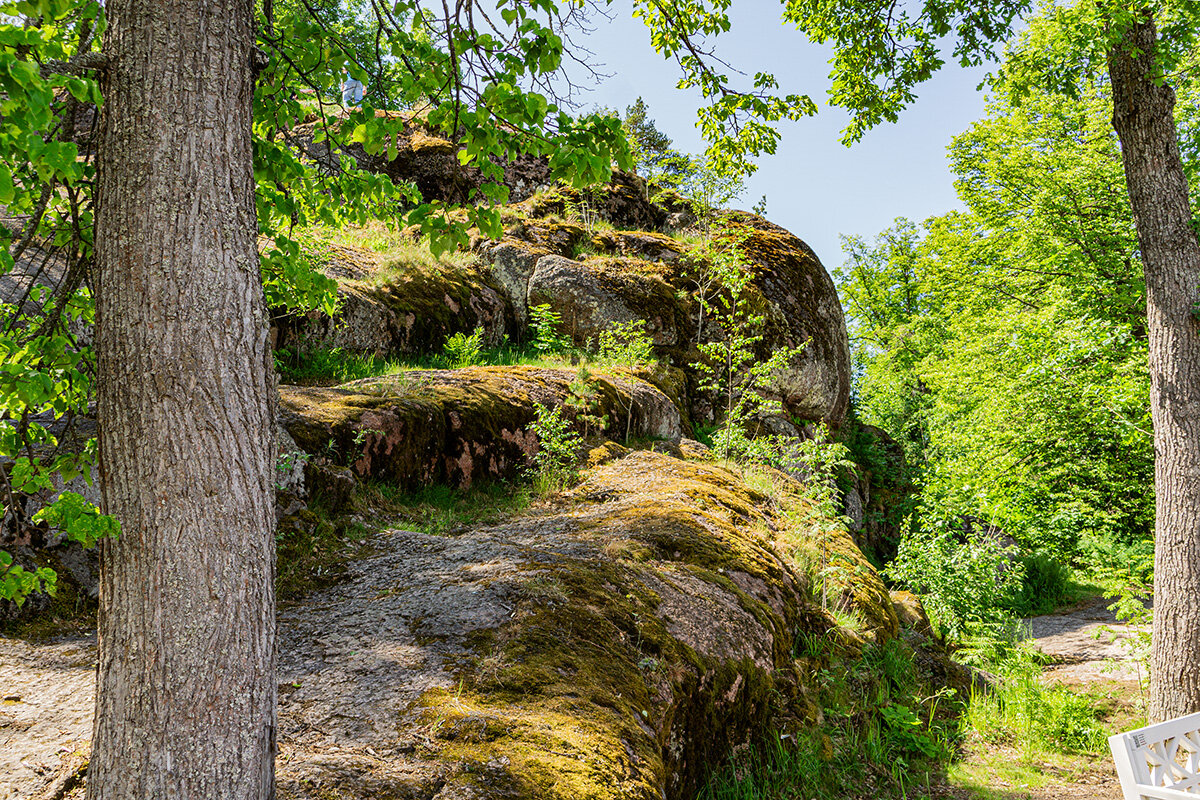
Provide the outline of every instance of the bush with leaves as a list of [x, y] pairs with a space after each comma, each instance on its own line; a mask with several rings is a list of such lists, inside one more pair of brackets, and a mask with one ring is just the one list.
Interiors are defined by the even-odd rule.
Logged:
[[632, 368], [651, 364], [655, 359], [652, 337], [647, 333], [645, 321], [639, 319], [625, 322], [611, 324], [596, 337], [597, 360], [602, 364]]
[[568, 395], [563, 406], [571, 411], [576, 422], [582, 425], [585, 437], [594, 433], [598, 434], [608, 425], [608, 416], [603, 414], [598, 385], [587, 366], [581, 364], [575, 377], [568, 385]]
[[920, 528], [906, 533], [900, 544], [897, 556], [884, 572], [889, 579], [902, 583], [921, 596], [932, 622], [950, 637], [959, 638], [982, 629], [985, 625], [1001, 623], [1010, 618], [1009, 608], [1022, 589], [1024, 574], [1023, 564], [1001, 540], [985, 530], [973, 527], [965, 533], [949, 524], [935, 527], [927, 523]]
[[570, 421], [564, 416], [562, 407], [537, 404], [535, 408], [535, 418], [529, 429], [538, 437], [538, 449], [534, 457], [534, 468], [531, 473], [535, 488], [540, 494], [560, 491], [571, 485], [576, 477], [577, 452], [582, 440], [578, 434], [572, 430]]

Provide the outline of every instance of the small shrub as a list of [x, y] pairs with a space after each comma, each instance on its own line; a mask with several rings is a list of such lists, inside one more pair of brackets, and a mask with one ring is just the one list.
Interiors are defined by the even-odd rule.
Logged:
[[529, 308], [530, 320], [530, 326], [533, 330], [533, 347], [541, 355], [563, 352], [571, 348], [572, 343], [569, 337], [560, 332], [562, 322], [560, 314], [551, 308], [550, 304], [539, 304]]
[[452, 368], [460, 368], [480, 363], [483, 349], [483, 338], [484, 332], [482, 327], [478, 327], [469, 335], [459, 332], [448, 338], [443, 346], [443, 350]]
[[583, 426], [584, 436], [590, 436], [593, 431], [598, 434], [608, 425], [608, 416], [601, 413], [602, 408], [597, 383], [593, 380], [590, 372], [585, 365], [581, 365], [575, 378], [568, 386], [568, 395], [563, 405], [572, 412], [576, 422]]
[[920, 595], [932, 621], [949, 636], [959, 639], [977, 629], [979, 625], [1007, 619], [1013, 600], [1020, 593], [1024, 576], [1024, 567], [1000, 541], [984, 532], [973, 531], [961, 540], [951, 526], [935, 527], [927, 523], [926, 527], [906, 532], [901, 541], [896, 558], [884, 571], [888, 578], [901, 582]]
[[568, 421], [563, 415], [561, 407], [552, 407], [538, 404], [535, 408], [536, 419], [529, 428], [538, 436], [538, 450], [534, 458], [534, 470], [532, 476], [535, 489], [538, 493], [549, 493], [564, 490], [576, 479], [577, 450], [581, 443], [579, 435], [572, 430]]
[[613, 324], [599, 335], [597, 339], [598, 360], [602, 363], [617, 366], [634, 367], [652, 363], [655, 359], [652, 339], [646, 330], [645, 320], [634, 320], [629, 322]]
[[1072, 597], [1075, 586], [1072, 580], [1070, 568], [1052, 555], [1044, 551], [1036, 551], [1022, 557], [1024, 577], [1020, 593], [1016, 599], [1013, 610], [1021, 615], [1033, 615], [1050, 613]]

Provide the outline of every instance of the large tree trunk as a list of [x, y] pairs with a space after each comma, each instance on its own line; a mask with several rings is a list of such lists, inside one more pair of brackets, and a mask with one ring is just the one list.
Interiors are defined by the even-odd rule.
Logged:
[[264, 799], [273, 796], [275, 705], [273, 542], [274, 381], [255, 239], [251, 136], [252, 0], [110, 0], [104, 50], [107, 57], [98, 176], [96, 236], [98, 311], [97, 329], [100, 472], [105, 510], [119, 519], [123, 533], [102, 550], [99, 683], [88, 798]]
[[1108, 56], [1114, 99], [1114, 126], [1121, 141], [1125, 171], [1145, 269], [1150, 350], [1151, 398], [1156, 454], [1156, 510], [1154, 620], [1149, 718], [1155, 722], [1200, 710], [1200, 548], [1200, 331], [1193, 308], [1200, 299], [1200, 243], [1194, 230], [1173, 117], [1174, 91], [1165, 82], [1155, 83], [1156, 27], [1148, 11]]

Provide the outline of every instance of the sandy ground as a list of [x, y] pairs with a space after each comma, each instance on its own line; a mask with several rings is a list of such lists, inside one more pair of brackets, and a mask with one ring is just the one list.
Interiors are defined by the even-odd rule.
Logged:
[[84, 762], [91, 736], [95, 685], [96, 647], [94, 634], [35, 644], [13, 639], [0, 638], [0, 800], [63, 797]]
[[1030, 634], [1041, 651], [1054, 658], [1055, 663], [1045, 671], [1049, 679], [1065, 683], [1082, 685], [1103, 681], [1136, 682], [1141, 678], [1136, 660], [1129, 658], [1129, 649], [1137, 632], [1136, 628], [1119, 623], [1107, 607], [1108, 601], [1097, 599], [1069, 612], [1038, 617], [1029, 620]]

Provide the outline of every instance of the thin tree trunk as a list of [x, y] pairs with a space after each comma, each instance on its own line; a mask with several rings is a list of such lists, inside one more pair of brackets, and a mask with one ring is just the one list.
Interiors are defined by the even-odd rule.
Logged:
[[1156, 508], [1154, 614], [1149, 718], [1155, 722], [1200, 710], [1200, 550], [1200, 328], [1193, 312], [1200, 295], [1200, 242], [1192, 225], [1187, 182], [1182, 168], [1173, 116], [1175, 93], [1169, 85], [1153, 80], [1159, 73], [1155, 61], [1156, 29], [1150, 12], [1145, 13], [1108, 55], [1114, 98], [1114, 126], [1121, 142], [1126, 177], [1145, 268], [1150, 349], [1151, 399], [1156, 455]]
[[265, 312], [255, 242], [251, 140], [251, 59], [253, 15], [252, 0], [109, 0], [96, 225], [98, 312], [97, 328], [100, 473], [105, 510], [122, 522], [122, 535], [102, 549], [99, 683], [88, 798], [264, 799], [273, 796], [275, 712], [273, 497], [274, 404]]

